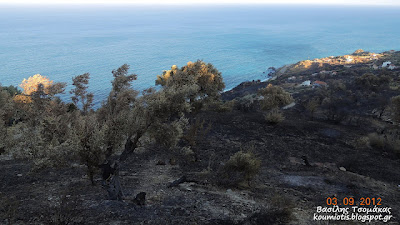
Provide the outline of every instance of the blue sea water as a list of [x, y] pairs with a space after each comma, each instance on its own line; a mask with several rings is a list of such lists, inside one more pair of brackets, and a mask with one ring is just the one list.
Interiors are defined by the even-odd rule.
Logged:
[[[38, 73], [46, 76], [55, 81], [68, 82], [70, 90], [72, 77], [87, 72], [91, 73], [90, 91], [94, 91], [97, 107], [111, 89], [112, 71], [125, 63], [131, 65], [131, 72], [138, 74], [138, 79], [133, 85], [137, 90], [153, 86], [156, 76], [173, 65], [183, 66], [189, 61], [200, 59], [215, 65], [222, 73], [227, 89], [231, 88], [243, 81], [266, 78], [263, 72], [272, 66], [276, 67], [306, 59], [351, 53], [357, 49], [379, 52], [393, 49], [400, 50], [400, 7], [322, 6], [277, 5], [237, 6], [40, 6], [0, 6], [0, 82], [4, 85], [18, 85], [23, 79]], [[67, 101], [70, 95], [66, 94], [61, 97]]]

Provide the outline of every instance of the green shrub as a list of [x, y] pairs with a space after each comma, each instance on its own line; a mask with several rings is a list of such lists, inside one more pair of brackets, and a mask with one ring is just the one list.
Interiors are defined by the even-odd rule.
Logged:
[[235, 104], [235, 108], [241, 111], [246, 112], [252, 111], [255, 107], [255, 103], [257, 99], [257, 96], [255, 95], [246, 95], [240, 98], [237, 98], [234, 103]]
[[392, 118], [395, 122], [400, 122], [400, 95], [394, 97], [392, 97], [391, 100]]
[[264, 110], [269, 110], [287, 105], [293, 102], [294, 100], [291, 95], [282, 88], [278, 86], [274, 86], [270, 84], [265, 88], [263, 88], [258, 91], [259, 95], [261, 95], [263, 99], [261, 101], [261, 108]]
[[245, 219], [243, 223], [239, 224], [277, 224], [281, 225], [288, 224], [294, 224], [295, 217], [293, 213], [295, 206], [291, 198], [287, 197], [284, 195], [276, 193], [272, 196], [267, 199], [269, 199], [268, 203], [268, 207], [263, 207], [253, 214]]
[[207, 107], [209, 109], [213, 111], [222, 113], [225, 112], [230, 112], [232, 111], [236, 101], [234, 100], [222, 102], [224, 101], [214, 101], [208, 104]]
[[388, 135], [386, 139], [386, 144], [385, 142], [386, 148], [392, 150], [400, 159], [400, 140], [398, 136], [396, 135]]
[[251, 152], [245, 152], [242, 150], [233, 155], [226, 163], [223, 168], [222, 181], [229, 186], [234, 186], [246, 181], [249, 185], [252, 179], [256, 176], [260, 169], [261, 161]]
[[265, 114], [265, 120], [269, 123], [273, 124], [277, 124], [283, 121], [284, 119], [284, 117], [282, 113], [279, 109], [276, 108], [271, 110]]
[[207, 99], [218, 99], [220, 94], [225, 87], [221, 74], [212, 64], [208, 63], [199, 60], [195, 62], [189, 62], [183, 67], [179, 68], [175, 65], [171, 66], [171, 70], [165, 70], [162, 75], [157, 75], [156, 85], [161, 85], [165, 87], [170, 87], [179, 88], [193, 86], [192, 90], [186, 94], [189, 99], [191, 103], [200, 101]]
[[353, 146], [357, 149], [362, 149], [366, 147], [370, 147], [369, 144], [369, 140], [368, 136], [365, 136], [361, 137], [357, 139], [353, 142]]
[[355, 84], [362, 88], [362, 89], [376, 91], [380, 91], [383, 89], [387, 88], [389, 84], [391, 79], [388, 76], [384, 75], [380, 75], [378, 76], [371, 73], [366, 73], [360, 77], [358, 77], [354, 80]]
[[369, 146], [374, 148], [383, 149], [385, 146], [385, 139], [381, 136], [376, 133], [370, 133], [369, 135], [368, 133]]
[[18, 87], [10, 85], [11, 86], [5, 87], [0, 87], [0, 90], [6, 91], [10, 96], [14, 96], [18, 94], [19, 94], [23, 93], [18, 89]]

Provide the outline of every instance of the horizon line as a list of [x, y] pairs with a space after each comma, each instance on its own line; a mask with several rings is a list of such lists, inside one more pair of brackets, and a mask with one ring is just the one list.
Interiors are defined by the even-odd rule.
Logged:
[[321, 3], [322, 2], [317, 3], [303, 2], [304, 3], [283, 2], [279, 3], [271, 2], [237, 2], [231, 3], [209, 2], [147, 2], [111, 2], [107, 1], [97, 2], [56, 2], [38, 2], [34, 3], [30, 2], [0, 2], [0, 6], [50, 6], [65, 5], [76, 6], [80, 5], [101, 6], [108, 6], [112, 5], [117, 6], [129, 5], [134, 6], [168, 6], [166, 5], [175, 6], [205, 5], [216, 6], [214, 5], [223, 6], [233, 6], [237, 5], [241, 6], [246, 5], [304, 5], [308, 6], [312, 5], [317, 6], [400, 6], [400, 3], [345, 3], [341, 2], [337, 3], [333, 2]]
[[91, 3], [87, 2], [83, 3], [50, 3], [1, 3], [0, 1], [0, 6], [79, 6], [83, 5], [92, 6], [195, 6], [199, 5], [204, 6], [240, 6], [263, 5], [267, 6], [268, 5], [293, 5], [297, 6], [301, 5], [308, 6], [378, 6], [376, 7], [383, 6], [387, 6], [400, 7], [400, 4], [365, 4], [349, 3], [345, 4], [341, 3], [227, 3], [208, 3], [210, 2], [204, 3], [128, 3], [124, 2], [118, 3], [119, 2], [107, 3]]

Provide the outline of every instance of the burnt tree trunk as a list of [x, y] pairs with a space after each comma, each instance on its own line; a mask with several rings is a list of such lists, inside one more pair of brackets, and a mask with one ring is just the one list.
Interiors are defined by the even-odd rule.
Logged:
[[92, 185], [95, 186], [94, 177], [94, 168], [91, 166], [89, 161], [87, 161], [87, 171], [89, 179]]
[[137, 132], [135, 136], [132, 141], [132, 136], [128, 137], [125, 144], [124, 150], [120, 156], [119, 159], [121, 161], [125, 161], [129, 154], [130, 154], [137, 148], [139, 141], [140, 137], [141, 139], [142, 134], [141, 132]]

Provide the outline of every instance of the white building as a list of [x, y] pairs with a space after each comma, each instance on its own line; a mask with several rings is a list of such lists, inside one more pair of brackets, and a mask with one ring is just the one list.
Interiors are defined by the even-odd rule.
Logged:
[[382, 68], [384, 68], [390, 65], [392, 63], [390, 61], [386, 61], [388, 62], [384, 62], [382, 65]]
[[302, 84], [300, 85], [305, 86], [310, 86], [311, 85], [311, 81], [309, 80], [302, 82]]
[[346, 60], [348, 62], [352, 62], [353, 60], [353, 58], [351, 57], [347, 57]]

